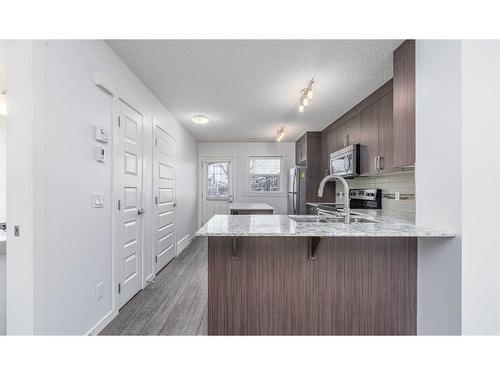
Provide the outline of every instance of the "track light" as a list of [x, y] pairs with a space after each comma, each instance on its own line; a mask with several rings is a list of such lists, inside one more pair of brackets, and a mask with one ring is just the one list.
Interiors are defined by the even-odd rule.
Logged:
[[311, 79], [308, 84], [307, 87], [301, 90], [301, 95], [299, 103], [299, 111], [300, 113], [304, 112], [304, 106], [308, 106], [309, 102], [313, 97], [313, 93], [312, 86], [314, 82], [314, 79]]
[[277, 139], [276, 137], [277, 142], [280, 142], [281, 140], [284, 136], [284, 127], [281, 127], [277, 132]]

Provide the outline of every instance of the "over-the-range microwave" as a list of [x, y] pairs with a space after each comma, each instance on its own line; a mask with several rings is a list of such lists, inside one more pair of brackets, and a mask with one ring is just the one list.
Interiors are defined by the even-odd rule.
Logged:
[[339, 150], [335, 152], [330, 154], [330, 174], [336, 175], [344, 177], [352, 177], [360, 174], [360, 144], [353, 144]]

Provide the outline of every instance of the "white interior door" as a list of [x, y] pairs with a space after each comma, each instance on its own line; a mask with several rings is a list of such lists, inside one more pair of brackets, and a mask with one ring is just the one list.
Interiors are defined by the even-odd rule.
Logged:
[[143, 249], [142, 242], [142, 190], [142, 142], [143, 120], [142, 115], [137, 112], [123, 102], [118, 101], [119, 119], [117, 133], [115, 139], [116, 145], [115, 162], [117, 205], [117, 219], [115, 223], [115, 245], [118, 252], [118, 265], [116, 269], [118, 281], [118, 303], [119, 309], [134, 296], [142, 287], [142, 253]]
[[154, 131], [153, 172], [154, 211], [153, 215], [154, 235], [153, 233], [155, 261], [155, 273], [157, 273], [177, 254], [176, 245], [175, 229], [176, 193], [175, 185], [176, 171], [176, 164], [175, 153], [176, 147], [175, 140], [155, 124]]
[[213, 215], [222, 214], [229, 214], [229, 205], [233, 200], [233, 164], [232, 159], [205, 159], [203, 162], [203, 190], [202, 194], [203, 220], [203, 224], [207, 223]]

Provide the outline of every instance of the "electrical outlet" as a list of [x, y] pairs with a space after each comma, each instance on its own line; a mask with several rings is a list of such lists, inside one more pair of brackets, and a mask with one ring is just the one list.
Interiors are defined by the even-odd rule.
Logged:
[[400, 192], [395, 192], [395, 200], [398, 201], [400, 200]]
[[99, 282], [101, 283], [97, 284], [96, 289], [97, 295], [96, 293], [97, 299], [97, 301], [101, 300], [103, 298], [104, 294], [104, 286], [103, 282]]

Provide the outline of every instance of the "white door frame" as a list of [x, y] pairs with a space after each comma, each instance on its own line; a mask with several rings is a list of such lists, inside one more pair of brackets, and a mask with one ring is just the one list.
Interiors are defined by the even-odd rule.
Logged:
[[[119, 299], [118, 286], [120, 273], [118, 268], [120, 264], [119, 259], [120, 252], [117, 247], [118, 245], [115, 239], [116, 233], [116, 224], [118, 221], [118, 205], [119, 187], [118, 172], [119, 168], [116, 162], [119, 152], [118, 144], [116, 140], [118, 137], [118, 128], [120, 112], [118, 108], [120, 102], [130, 107], [142, 116], [142, 130], [143, 134], [142, 145], [142, 156], [141, 160], [142, 168], [142, 174], [141, 178], [142, 188], [141, 201], [144, 205], [144, 176], [145, 170], [144, 159], [144, 129], [146, 122], [144, 112], [139, 110], [134, 106], [130, 105], [129, 102], [121, 97], [117, 97], [113, 102], [113, 129], [112, 133], [113, 151], [112, 176], [113, 174], [113, 201], [112, 208], [113, 212], [112, 219], [112, 226], [113, 230], [112, 237], [112, 278], [113, 282], [112, 289], [112, 304], [113, 316], [118, 315], [119, 309]], [[144, 257], [144, 220], [141, 220], [142, 232], [141, 245], [141, 264], [142, 272], [141, 289], [145, 288]]]
[[204, 205], [204, 199], [203, 195], [204, 191], [204, 163], [207, 162], [214, 161], [229, 160], [232, 167], [231, 180], [230, 182], [232, 187], [233, 203], [235, 200], [236, 185], [235, 178], [236, 170], [235, 159], [234, 155], [199, 155], [199, 174], [198, 195], [200, 203], [198, 209], [198, 228], [207, 223], [203, 223]]

